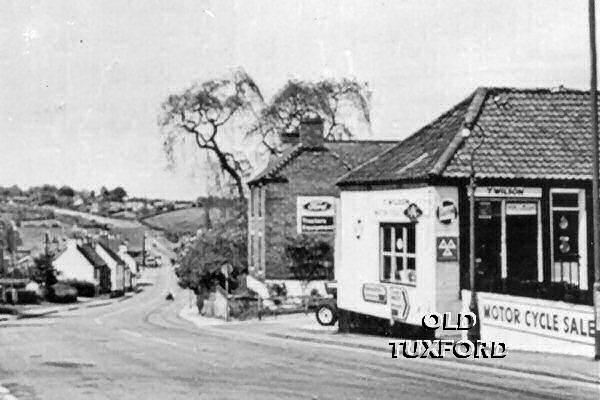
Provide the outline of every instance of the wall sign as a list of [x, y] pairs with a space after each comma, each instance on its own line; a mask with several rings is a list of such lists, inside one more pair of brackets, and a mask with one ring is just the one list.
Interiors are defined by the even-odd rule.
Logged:
[[387, 290], [385, 286], [381, 284], [369, 283], [364, 283], [362, 289], [363, 299], [368, 302], [380, 303], [383, 304], [387, 303]]
[[335, 197], [331, 196], [297, 196], [297, 233], [323, 232], [333, 232], [335, 228]]
[[390, 297], [391, 315], [392, 319], [397, 321], [402, 322], [406, 321], [410, 310], [410, 306], [407, 292], [406, 288], [399, 286], [391, 286], [390, 289]]
[[534, 300], [522, 297], [496, 296], [485, 293], [478, 293], [478, 299], [479, 315], [482, 326], [489, 325], [538, 335], [563, 340], [567, 342], [576, 342], [593, 344], [595, 331], [593, 308], [585, 306], [573, 306], [566, 303], [541, 300]]
[[525, 187], [509, 186], [481, 186], [475, 188], [475, 197], [488, 197], [531, 198], [542, 198], [542, 189], [540, 188]]
[[454, 236], [445, 236], [441, 237], [436, 237], [436, 249], [437, 261], [458, 261], [458, 238]]
[[532, 202], [514, 203], [516, 202], [506, 202], [506, 215], [537, 215], [537, 204]]
[[439, 221], [443, 224], [448, 225], [455, 221], [458, 215], [458, 210], [453, 200], [449, 199], [444, 199], [441, 203], [437, 208], [436, 214]]
[[423, 213], [421, 209], [414, 203], [411, 203], [404, 211], [404, 215], [412, 221], [414, 222], [418, 220], [418, 219]]

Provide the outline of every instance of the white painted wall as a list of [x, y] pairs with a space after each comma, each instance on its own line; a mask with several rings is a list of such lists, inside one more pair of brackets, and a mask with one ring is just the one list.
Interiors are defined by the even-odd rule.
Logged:
[[105, 261], [111, 272], [111, 291], [120, 291], [124, 290], [124, 265], [120, 264], [109, 255], [100, 244], [96, 244], [95, 250], [101, 258]]
[[[124, 245], [120, 245], [118, 254], [120, 258], [124, 261], [130, 272], [131, 278], [131, 284], [134, 288], [137, 284], [137, 277], [138, 271], [137, 264], [134, 258], [130, 256], [127, 252], [127, 247]], [[128, 283], [129, 281], [127, 278], [126, 280]]]
[[94, 279], [94, 267], [77, 248], [76, 240], [68, 240], [66, 250], [58, 258], [54, 260], [53, 264], [58, 274], [58, 280], [65, 280], [74, 279], [98, 284], [99, 282]]
[[[339, 258], [335, 264], [335, 274], [338, 285], [338, 306], [343, 309], [387, 319], [391, 318], [390, 287], [403, 287], [407, 292], [410, 308], [406, 322], [415, 325], [421, 325], [423, 314], [436, 311], [436, 258], [435, 245], [436, 225], [435, 206], [438, 195], [433, 187], [421, 188], [372, 191], [342, 191], [340, 198], [340, 209], [341, 229], [337, 232], [341, 236], [337, 244], [339, 248], [336, 253]], [[381, 283], [379, 273], [379, 223], [392, 222], [406, 223], [410, 221], [403, 213], [409, 203], [415, 203], [423, 212], [416, 225], [416, 264], [417, 278], [415, 286], [397, 284]], [[387, 288], [387, 300], [385, 304], [368, 302], [363, 299], [362, 288], [365, 283], [381, 284]], [[357, 228], [357, 220], [361, 220], [362, 228]]]

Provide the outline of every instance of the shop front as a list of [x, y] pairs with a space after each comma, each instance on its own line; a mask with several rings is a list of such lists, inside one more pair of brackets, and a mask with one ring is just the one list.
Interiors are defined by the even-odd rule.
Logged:
[[[482, 340], [506, 341], [508, 348], [585, 355], [592, 355], [596, 321], [592, 306], [593, 269], [591, 265], [591, 171], [587, 117], [587, 92], [564, 90], [482, 88], [393, 148], [347, 174], [337, 182], [341, 190], [339, 211], [341, 235], [336, 244], [341, 262], [336, 265], [340, 327], [346, 329], [365, 315], [395, 325], [419, 327], [425, 314], [467, 311], [470, 300], [470, 220], [474, 221], [475, 288], [480, 305], [478, 311]], [[471, 194], [468, 178], [476, 176], [476, 187]], [[471, 217], [470, 197], [474, 199], [474, 213]], [[442, 336], [450, 332], [435, 331]]]

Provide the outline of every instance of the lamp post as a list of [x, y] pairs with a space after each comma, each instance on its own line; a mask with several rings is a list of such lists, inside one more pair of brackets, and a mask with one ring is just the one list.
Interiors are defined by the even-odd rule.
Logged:
[[[476, 289], [476, 277], [475, 254], [475, 200], [476, 176], [474, 164], [474, 160], [476, 153], [483, 144], [486, 136], [482, 136], [480, 142], [471, 149], [470, 156], [470, 169], [468, 190], [469, 196], [469, 272], [470, 296], [469, 311], [478, 317], [478, 309]], [[468, 340], [472, 342], [480, 339], [480, 334], [479, 323], [475, 323], [469, 330], [467, 334]], [[461, 134], [465, 139], [470, 137], [472, 132], [469, 127], [463, 127]], [[480, 127], [480, 131], [484, 132]]]
[[588, 7], [589, 26], [590, 46], [590, 80], [591, 86], [590, 91], [592, 152], [592, 209], [593, 231], [593, 249], [594, 271], [593, 297], [595, 314], [595, 360], [600, 360], [600, 250], [600, 215], [599, 180], [599, 162], [598, 115], [597, 92], [597, 74], [595, 16], [595, 0], [588, 0]]

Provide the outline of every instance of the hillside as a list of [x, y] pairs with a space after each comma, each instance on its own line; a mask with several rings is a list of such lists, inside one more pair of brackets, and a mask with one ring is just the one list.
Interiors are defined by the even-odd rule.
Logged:
[[[193, 233], [205, 225], [205, 213], [203, 208], [187, 208], [189, 209], [178, 210], [164, 213], [144, 219], [142, 222], [152, 228], [166, 231], [174, 233]], [[222, 213], [221, 209], [212, 208], [210, 212], [210, 217], [213, 222], [217, 220], [221, 217]]]

